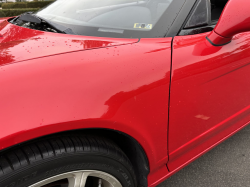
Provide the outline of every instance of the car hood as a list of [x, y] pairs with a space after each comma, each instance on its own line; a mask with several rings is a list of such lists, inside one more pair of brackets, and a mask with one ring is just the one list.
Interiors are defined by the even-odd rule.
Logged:
[[23, 61], [31, 59], [54, 55], [64, 53], [101, 48], [113, 46], [130, 44], [138, 42], [138, 39], [128, 39], [106, 38], [94, 37], [63, 34], [47, 32], [25, 28], [11, 24], [5, 19], [0, 19], [0, 66], [11, 63]]

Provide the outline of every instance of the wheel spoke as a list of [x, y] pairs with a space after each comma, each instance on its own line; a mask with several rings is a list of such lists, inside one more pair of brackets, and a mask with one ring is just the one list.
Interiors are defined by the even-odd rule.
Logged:
[[81, 180], [81, 186], [79, 187], [85, 187], [88, 176], [93, 172], [83, 172], [83, 174]]
[[67, 186], [69, 187], [81, 187], [81, 181], [83, 173], [84, 172], [77, 172], [73, 174], [75, 176], [68, 178], [69, 185]]
[[85, 187], [86, 182], [88, 177], [92, 172], [76, 172], [78, 173], [74, 173], [74, 177], [72, 177], [68, 178], [69, 183], [68, 187]]
[[99, 179], [98, 182], [98, 187], [102, 187], [102, 179]]

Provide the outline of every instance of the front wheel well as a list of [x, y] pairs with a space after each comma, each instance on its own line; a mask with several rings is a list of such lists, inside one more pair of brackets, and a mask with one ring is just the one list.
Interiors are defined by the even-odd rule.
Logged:
[[[24, 144], [30, 143], [42, 140], [43, 139], [51, 138], [51, 136], [55, 137], [59, 137], [67, 134], [68, 135], [80, 134], [84, 136], [84, 135], [88, 135], [99, 137], [103, 137], [111, 140], [120, 147], [120, 149], [124, 152], [131, 162], [135, 172], [139, 187], [143, 187], [148, 186], [147, 179], [150, 170], [149, 168], [149, 164], [148, 159], [144, 150], [140, 144], [132, 137], [126, 134], [119, 131], [107, 129], [82, 129], [80, 130], [75, 130], [62, 132], [41, 137], [16, 145], [7, 149], [6, 151], [10, 149], [15, 148]], [[1, 150], [0, 152], [5, 152], [5, 150]]]
[[150, 170], [149, 167], [149, 162], [146, 154], [144, 150], [140, 144], [132, 137], [126, 134], [119, 131], [106, 129], [89, 129], [85, 130], [82, 130], [82, 133], [92, 134], [110, 139], [118, 145], [127, 156], [131, 162], [134, 168], [138, 182], [138, 187], [143, 187], [148, 186], [147, 179]]

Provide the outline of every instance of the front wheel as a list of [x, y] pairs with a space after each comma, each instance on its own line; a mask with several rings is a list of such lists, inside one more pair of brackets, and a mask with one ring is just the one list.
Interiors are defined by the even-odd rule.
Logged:
[[131, 164], [129, 160], [119, 147], [109, 140], [102, 138], [90, 136], [76, 135], [72, 136], [63, 136], [45, 139], [21, 146], [4, 153], [0, 157], [0, 186], [3, 187], [136, 187], [136, 178]]
[[107, 173], [101, 171], [91, 170], [80, 170], [78, 171], [73, 171], [54, 176], [43, 180], [36, 183], [28, 187], [79, 187], [122, 187], [122, 184], [113, 176]]

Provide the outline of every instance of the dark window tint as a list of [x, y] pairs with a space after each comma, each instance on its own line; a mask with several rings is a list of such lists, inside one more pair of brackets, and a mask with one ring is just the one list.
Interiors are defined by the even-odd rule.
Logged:
[[186, 22], [185, 28], [190, 28], [195, 27], [208, 25], [209, 23], [209, 5], [207, 0], [199, 0], [196, 5], [194, 10], [190, 18], [187, 23]]
[[219, 19], [222, 12], [225, 6], [228, 1], [229, 0], [211, 0], [211, 18], [212, 22], [217, 21]]

